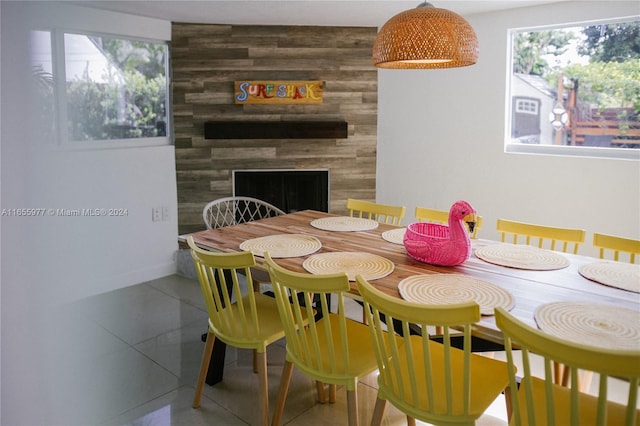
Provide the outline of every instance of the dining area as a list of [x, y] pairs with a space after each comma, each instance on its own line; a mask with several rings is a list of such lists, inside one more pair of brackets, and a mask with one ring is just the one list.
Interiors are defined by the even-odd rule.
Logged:
[[[596, 408], [599, 394], [605, 406], [607, 375], [629, 386], [627, 425], [637, 417], [637, 372], [604, 372], [597, 380], [580, 363], [589, 351], [610, 351], [607, 355], [598, 354], [600, 365], [606, 357], [626, 356], [627, 362], [614, 362], [628, 367], [636, 361], [640, 350], [640, 266], [631, 263], [579, 255], [575, 249], [548, 249], [506, 238], [502, 241], [475, 238], [464, 219], [479, 219], [470, 205], [456, 214], [452, 208], [448, 225], [429, 226], [420, 218], [403, 227], [392, 215], [405, 215], [404, 207], [394, 213], [381, 204], [369, 203], [369, 213], [351, 209], [349, 216], [309, 210], [281, 214], [179, 236], [180, 243], [191, 250], [202, 289], [209, 288], [210, 308], [219, 313], [231, 302], [237, 310], [235, 320], [210, 318], [196, 395], [206, 386], [223, 382], [224, 350], [233, 320], [248, 330], [259, 330], [262, 319], [251, 326], [251, 310], [268, 305], [270, 319], [263, 323], [278, 328], [277, 317], [282, 319], [280, 335], [263, 340], [254, 357], [254, 370], [259, 378], [260, 424], [280, 424], [287, 400], [287, 391], [292, 370], [298, 369], [315, 382], [318, 402], [335, 402], [345, 397], [335, 389], [346, 388], [348, 424], [384, 424], [386, 404], [404, 413], [410, 425], [417, 420], [439, 425], [456, 418], [461, 424], [473, 424], [498, 397], [503, 398], [511, 424], [546, 424], [548, 420], [524, 420], [527, 415], [545, 416], [545, 404], [530, 407], [526, 393], [548, 374], [557, 412], [565, 414]], [[445, 260], [421, 257], [427, 248], [410, 241], [417, 228], [419, 238], [454, 239], [456, 234], [467, 243], [464, 259], [452, 265]], [[284, 337], [286, 355], [276, 401], [269, 404], [266, 370], [266, 345]], [[371, 374], [378, 377], [377, 403], [358, 407], [357, 382]], [[545, 348], [565, 345], [558, 352], [576, 354], [577, 359], [559, 357], [560, 361], [534, 347], [515, 330], [539, 334]], [[252, 286], [260, 302], [244, 295], [232, 300], [243, 274], [248, 283], [266, 271], [270, 282]], [[626, 416], [621, 404], [611, 404], [607, 414], [603, 424], [615, 424]], [[532, 377], [530, 363], [519, 358], [529, 353], [544, 365], [541, 379]], [[241, 254], [251, 257], [236, 268], [227, 263]], [[561, 417], [557, 424], [580, 423], [580, 417]], [[216, 263], [216, 256], [226, 257], [226, 267]], [[572, 406], [573, 398], [580, 398], [580, 410]], [[346, 306], [350, 306], [351, 318], [345, 317]], [[201, 406], [196, 396], [193, 407]]]
[[[207, 201], [232, 194], [234, 170], [325, 170], [330, 172], [323, 198], [330, 200], [329, 211], [343, 215], [346, 197], [447, 209], [452, 195], [473, 201], [484, 220], [475, 246], [497, 243], [495, 224], [498, 217], [581, 227], [588, 230], [638, 238], [638, 161], [604, 157], [586, 157], [581, 154], [602, 149], [586, 148], [571, 156], [506, 152], [505, 118], [510, 108], [505, 73], [511, 28], [545, 28], [549, 24], [608, 21], [637, 14], [637, 2], [502, 2], [507, 9], [461, 12], [457, 7], [488, 7], [496, 2], [442, 2], [471, 21], [480, 43], [480, 59], [476, 65], [455, 70], [409, 71], [377, 70], [371, 62], [371, 48], [381, 25], [395, 13], [416, 6], [394, 1], [363, 5], [357, 2], [279, 2], [276, 8], [259, 1], [246, 8], [243, 2], [154, 2], [2, 2], [3, 52], [13, 60], [3, 62], [3, 179], [2, 204], [9, 211], [93, 211], [97, 210], [128, 212], [122, 216], [63, 216], [27, 217], [8, 214], [2, 217], [2, 424], [68, 424], [257, 424], [257, 382], [251, 351], [227, 346], [224, 379], [216, 385], [204, 384], [200, 409], [192, 408], [209, 316], [199, 282], [176, 274], [176, 237], [203, 231], [201, 209]], [[162, 140], [72, 141], [67, 113], [64, 84], [52, 92], [49, 78], [35, 85], [34, 58], [33, 32], [50, 35], [51, 61], [62, 84], [69, 49], [62, 48], [67, 35], [149, 41], [167, 46], [165, 56], [167, 133]], [[491, 265], [473, 252], [461, 266], [432, 266], [438, 274], [472, 273], [465, 281], [489, 283], [512, 303], [505, 310], [537, 328], [536, 307], [554, 301], [596, 300], [635, 309], [635, 293], [597, 283], [580, 275], [580, 262], [595, 263], [597, 255], [589, 237], [579, 250], [591, 259], [567, 257], [570, 265], [554, 271], [531, 271]], [[207, 139], [204, 124], [218, 119], [261, 122], [335, 120], [347, 124], [347, 138]], [[347, 399], [339, 386], [335, 403], [321, 404], [315, 382], [294, 366], [281, 422], [287, 426], [348, 423]], [[233, 82], [247, 80], [270, 83], [278, 81], [324, 81], [324, 103], [300, 106], [234, 104]], [[376, 289], [407, 304], [397, 284], [403, 279], [432, 274], [381, 235], [397, 225], [383, 224], [377, 230], [340, 232], [344, 240], [361, 233], [369, 250], [393, 263], [392, 275], [366, 279]], [[471, 331], [472, 343], [491, 346], [479, 354], [506, 360], [504, 334], [493, 315], [481, 315]], [[285, 336], [267, 348], [270, 418], [274, 413], [286, 356]], [[369, 423], [376, 408], [377, 370], [357, 383], [360, 424]], [[308, 257], [328, 253], [338, 231], [316, 230], [321, 249], [302, 258], [274, 258], [274, 262], [290, 271], [311, 275], [302, 265]], [[349, 280], [344, 309], [353, 321], [366, 323], [358, 282]], [[479, 419], [477, 424], [506, 424], [506, 410], [503, 393]], [[254, 255], [259, 265], [250, 272], [265, 292], [272, 291], [262, 256]], [[405, 424], [407, 415], [387, 402], [382, 423]], [[32, 86], [54, 96], [35, 106], [26, 94]], [[540, 278], [544, 290], [524, 297], [522, 291]], [[223, 249], [232, 253], [255, 233]], [[331, 313], [338, 313], [336, 297], [331, 297]], [[403, 225], [414, 221], [408, 208]], [[194, 21], [183, 20], [184, 12], [195, 15]], [[62, 317], [47, 316], [42, 306]], [[33, 115], [48, 109], [43, 120]], [[434, 326], [433, 341], [442, 336]]]

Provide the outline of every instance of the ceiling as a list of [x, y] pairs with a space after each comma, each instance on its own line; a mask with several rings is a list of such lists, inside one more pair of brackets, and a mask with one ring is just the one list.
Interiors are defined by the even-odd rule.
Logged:
[[[161, 0], [114, 1], [87, 0], [70, 2], [90, 7], [161, 19], [176, 22], [258, 25], [313, 25], [336, 26], [368, 26], [379, 27], [392, 16], [404, 10], [415, 8], [422, 0], [303, 0], [299, 1], [289, 0], [202, 0], [198, 1], [186, 0], [165, 1]], [[552, 3], [567, 0], [545, 0], [533, 1], [525, 0], [491, 1], [474, 0], [470, 1], [442, 0], [431, 0], [434, 6], [449, 9], [463, 16], [494, 11]]]

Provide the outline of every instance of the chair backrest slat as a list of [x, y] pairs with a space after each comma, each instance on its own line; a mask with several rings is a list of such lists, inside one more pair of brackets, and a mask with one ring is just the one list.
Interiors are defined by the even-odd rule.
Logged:
[[350, 216], [355, 217], [365, 218], [388, 224], [399, 225], [406, 212], [406, 207], [382, 204], [368, 201], [352, 199], [348, 199], [346, 206], [349, 211]]
[[[511, 235], [511, 242], [514, 244], [520, 244], [520, 238], [524, 239], [526, 245], [536, 244], [540, 248], [549, 248], [547, 249], [578, 254], [579, 245], [585, 241], [586, 231], [580, 229], [564, 228], [547, 226], [513, 221], [502, 219], [498, 219], [496, 228], [501, 234], [501, 242], [507, 242], [507, 235]], [[561, 248], [557, 247], [561, 244]]]
[[613, 260], [618, 261], [620, 260], [620, 254], [623, 253], [627, 254], [629, 263], [636, 264], [636, 260], [640, 260], [640, 240], [599, 233], [594, 233], [593, 238], [593, 246], [599, 249], [599, 256], [601, 259], [605, 259], [607, 254], [607, 250], [611, 250], [613, 255]]

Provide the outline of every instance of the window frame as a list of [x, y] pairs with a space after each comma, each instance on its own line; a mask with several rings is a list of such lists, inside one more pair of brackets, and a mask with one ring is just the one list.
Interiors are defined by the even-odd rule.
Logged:
[[[530, 97], [520, 96], [515, 98], [516, 109], [515, 112], [518, 113], [534, 115], [538, 115], [540, 110], [539, 106], [541, 101]], [[528, 108], [532, 106], [534, 108]]]
[[506, 73], [504, 136], [504, 153], [510, 154], [577, 157], [640, 161], [640, 148], [591, 147], [587, 146], [553, 145], [539, 144], [513, 143], [511, 135], [512, 129], [512, 122], [515, 112], [512, 90], [513, 86], [513, 63], [514, 59], [513, 44], [516, 33], [539, 31], [615, 23], [621, 22], [640, 21], [640, 15], [634, 15], [620, 17], [552, 24], [511, 28], [507, 29], [507, 50]]
[[[45, 31], [50, 33], [52, 70], [54, 77], [54, 94], [56, 131], [53, 137], [52, 145], [65, 150], [82, 150], [105, 149], [132, 148], [168, 146], [173, 144], [173, 120], [171, 94], [170, 55], [170, 44], [165, 40], [154, 39], [102, 32], [96, 32], [62, 28], [39, 28], [34, 31]], [[164, 64], [165, 74], [165, 90], [166, 132], [165, 136], [87, 140], [73, 140], [69, 137], [67, 104], [68, 100], [66, 88], [67, 81], [66, 68], [65, 34], [111, 38], [161, 44], [165, 46]]]

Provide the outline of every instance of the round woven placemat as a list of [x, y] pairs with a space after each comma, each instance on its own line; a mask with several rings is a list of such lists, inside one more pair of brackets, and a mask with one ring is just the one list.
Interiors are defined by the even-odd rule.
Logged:
[[378, 222], [370, 219], [345, 216], [340, 216], [336, 217], [330, 217], [317, 219], [310, 222], [311, 226], [319, 229], [331, 231], [340, 231], [344, 232], [353, 231], [363, 231], [375, 229], [378, 227]]
[[502, 307], [510, 311], [514, 304], [512, 295], [508, 292], [495, 284], [458, 274], [432, 274], [430, 275], [416, 275], [405, 278], [398, 284], [398, 289], [402, 298], [408, 301], [427, 304], [453, 304], [471, 301], [478, 303], [482, 315], [494, 315], [494, 307]]
[[278, 234], [247, 240], [240, 244], [240, 249], [247, 251], [251, 251], [257, 256], [263, 256], [267, 250], [272, 258], [283, 258], [304, 256], [318, 251], [322, 246], [320, 241], [316, 238], [312, 236], [301, 234]]
[[597, 262], [580, 266], [579, 273], [586, 278], [605, 285], [638, 293], [640, 293], [640, 265], [617, 262]]
[[373, 280], [387, 276], [394, 270], [395, 265], [388, 259], [373, 254], [362, 252], [331, 252], [312, 255], [303, 262], [303, 268], [313, 274], [327, 274], [343, 272], [347, 273], [350, 281], [355, 281], [355, 276], [359, 274], [368, 280]]
[[493, 264], [519, 269], [534, 270], [552, 270], [561, 269], [569, 266], [569, 261], [563, 256], [555, 252], [526, 245], [503, 244], [493, 244], [476, 249], [475, 254], [480, 259]]
[[381, 234], [382, 238], [387, 241], [395, 244], [402, 245], [405, 243], [403, 241], [406, 230], [406, 228], [399, 228], [395, 229], [386, 231]]
[[553, 302], [539, 307], [534, 314], [537, 325], [542, 331], [568, 341], [581, 344], [612, 349], [627, 349], [640, 350], [640, 312], [613, 305], [584, 302]]

